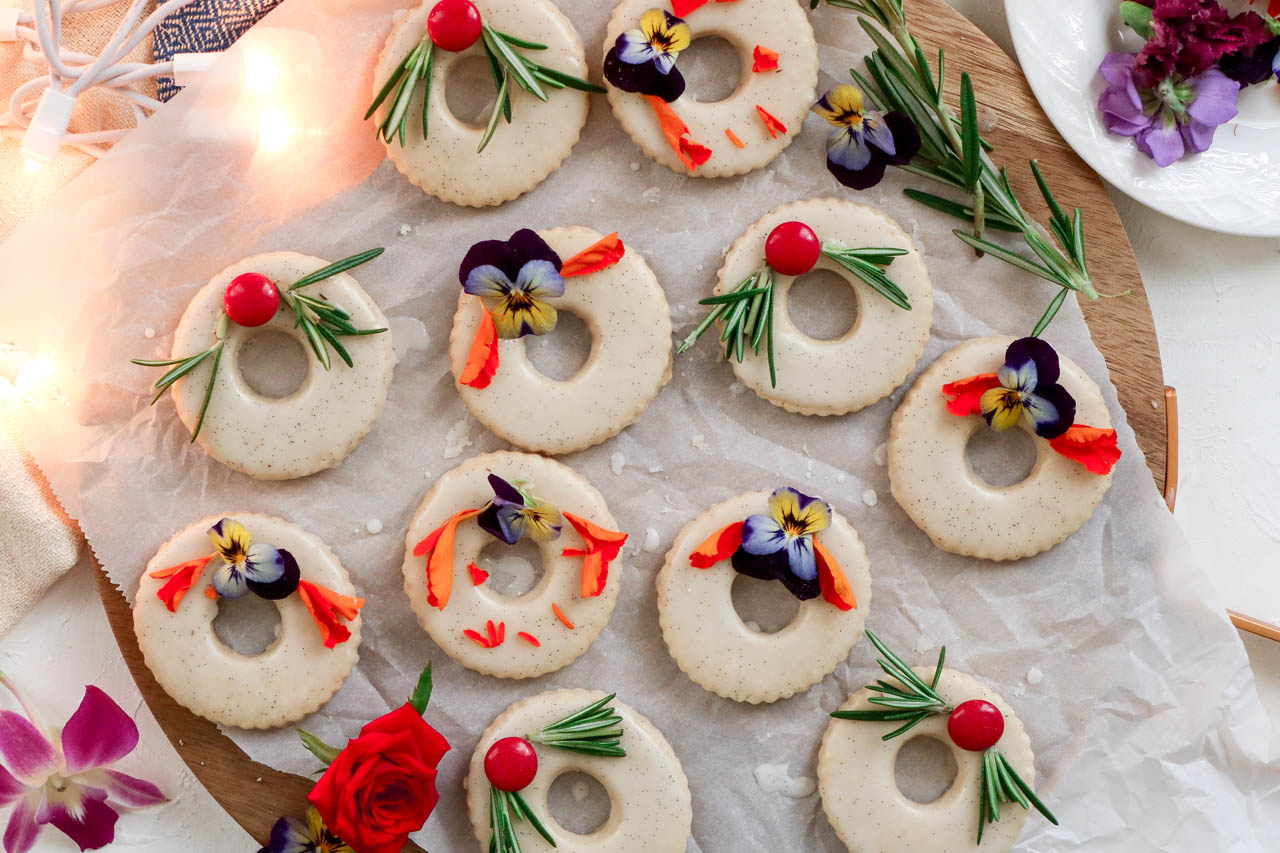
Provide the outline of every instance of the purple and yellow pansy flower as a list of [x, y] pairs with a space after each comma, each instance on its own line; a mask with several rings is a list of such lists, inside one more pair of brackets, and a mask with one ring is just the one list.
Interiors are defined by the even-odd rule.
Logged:
[[739, 573], [765, 580], [781, 580], [791, 593], [802, 600], [817, 597], [821, 592], [813, 536], [831, 525], [831, 508], [825, 501], [806, 495], [791, 487], [783, 487], [774, 491], [769, 498], [769, 513], [752, 515], [743, 522], [740, 547], [732, 556], [732, 565]]
[[[212, 586], [220, 597], [229, 599], [240, 598], [252, 590], [269, 598], [280, 597], [274, 585], [287, 578], [286, 554], [265, 543], [252, 543], [250, 534], [244, 526], [233, 519], [222, 518], [208, 530], [208, 535], [222, 561], [221, 565], [216, 568], [212, 580]], [[289, 557], [294, 569], [294, 584], [296, 588], [296, 562]]]
[[509, 545], [515, 544], [524, 535], [535, 541], [548, 541], [559, 537], [562, 527], [562, 518], [558, 509], [551, 503], [525, 494], [516, 486], [495, 474], [490, 474], [487, 478], [495, 496], [478, 515], [477, 522], [482, 529]]
[[669, 103], [678, 99], [685, 90], [685, 80], [675, 66], [679, 53], [688, 48], [692, 40], [691, 30], [684, 20], [664, 10], [654, 8], [645, 12], [641, 19], [640, 27], [623, 32], [605, 57], [604, 76], [612, 85], [624, 91], [657, 96]]
[[906, 115], [895, 111], [883, 114], [867, 106], [862, 91], [856, 86], [845, 84], [828, 91], [814, 105], [813, 110], [833, 127], [827, 139], [827, 168], [840, 183], [854, 189], [866, 189], [878, 183], [883, 177], [887, 165], [904, 165], [910, 162], [920, 150], [921, 141], [915, 126]]
[[354, 849], [330, 832], [323, 820], [315, 808], [309, 808], [306, 814], [306, 821], [293, 817], [282, 817], [273, 826], [268, 844], [260, 849], [257, 853], [355, 853]]
[[981, 413], [989, 425], [1001, 431], [1014, 427], [1024, 416], [1039, 437], [1053, 439], [1065, 433], [1073, 424], [1076, 408], [1075, 400], [1057, 381], [1061, 373], [1057, 352], [1046, 342], [1034, 336], [1015, 340], [1007, 349], [1004, 363], [996, 374], [1000, 386], [985, 390], [980, 399]]
[[499, 338], [514, 339], [528, 334], [541, 335], [551, 331], [557, 323], [557, 311], [545, 300], [563, 295], [565, 284], [560, 272], [562, 265], [561, 259], [537, 233], [529, 229], [520, 229], [508, 241], [490, 240], [475, 244], [466, 254], [459, 270], [459, 278], [465, 292], [480, 297], [493, 319]]

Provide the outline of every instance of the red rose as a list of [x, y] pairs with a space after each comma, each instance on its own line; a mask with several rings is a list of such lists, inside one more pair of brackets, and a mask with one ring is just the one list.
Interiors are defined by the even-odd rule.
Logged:
[[421, 828], [438, 802], [436, 787], [437, 764], [450, 748], [446, 739], [432, 728], [412, 706], [407, 704], [365, 725], [359, 737], [349, 742], [327, 769], [308, 796], [330, 830], [359, 853], [400, 853], [409, 834]]

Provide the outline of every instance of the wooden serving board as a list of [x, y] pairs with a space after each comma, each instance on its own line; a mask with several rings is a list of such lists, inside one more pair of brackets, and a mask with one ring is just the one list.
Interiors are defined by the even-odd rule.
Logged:
[[[1018, 196], [1041, 222], [1047, 217], [1026, 161], [1037, 158], [1063, 206], [1085, 209], [1088, 257], [1095, 282], [1108, 293], [1131, 291], [1126, 297], [1082, 305], [1096, 344], [1106, 359], [1121, 400], [1159, 490], [1165, 489], [1166, 417], [1161, 360], [1152, 317], [1131, 246], [1110, 197], [1097, 176], [1067, 146], [1044, 115], [1015, 62], [964, 17], [940, 0], [907, 0], [912, 27], [927, 53], [945, 45], [952, 86], [958, 86], [959, 68], [972, 75], [981, 106], [997, 114], [997, 128], [987, 136], [994, 145], [997, 163], [1008, 165]], [[280, 772], [252, 761], [212, 723], [197, 717], [173, 701], [157, 684], [137, 648], [129, 605], [99, 567], [98, 584], [107, 615], [127, 663], [153, 714], [193, 773], [235, 820], [263, 844], [278, 816], [303, 813], [313, 780]]]

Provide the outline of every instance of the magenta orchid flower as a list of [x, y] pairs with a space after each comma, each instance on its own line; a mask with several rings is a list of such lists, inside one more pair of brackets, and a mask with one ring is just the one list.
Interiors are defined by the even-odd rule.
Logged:
[[83, 700], [62, 729], [46, 732], [12, 685], [0, 675], [0, 681], [17, 696], [28, 716], [6, 710], [0, 714], [0, 804], [14, 806], [2, 839], [6, 853], [25, 853], [33, 848], [42, 829], [49, 824], [69, 836], [82, 850], [99, 849], [114, 841], [117, 806], [136, 808], [167, 802], [165, 795], [153, 784], [110, 768], [113, 764], [132, 752], [140, 739], [135, 723], [106, 693], [94, 686], [87, 686]]

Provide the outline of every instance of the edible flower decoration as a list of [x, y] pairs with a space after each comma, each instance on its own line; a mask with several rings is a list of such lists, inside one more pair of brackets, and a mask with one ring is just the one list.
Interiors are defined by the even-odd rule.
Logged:
[[825, 93], [815, 104], [812, 110], [832, 125], [827, 141], [827, 168], [842, 185], [859, 190], [866, 189], [879, 183], [883, 178], [887, 165], [906, 165], [920, 152], [921, 141], [918, 131], [907, 115], [896, 111], [882, 113], [868, 106], [863, 91], [852, 84], [843, 84]]
[[479, 526], [493, 536], [509, 545], [514, 545], [526, 534], [532, 541], [548, 541], [559, 537], [562, 528], [560, 512], [549, 502], [527, 495], [516, 486], [495, 474], [489, 474], [488, 481], [494, 492], [494, 497], [477, 518]]
[[1048, 439], [1054, 451], [1083, 465], [1090, 473], [1108, 475], [1121, 456], [1115, 431], [1074, 423], [1077, 403], [1058, 382], [1060, 375], [1059, 356], [1048, 343], [1038, 338], [1030, 337], [1016, 340], [1006, 349], [1005, 362], [997, 371], [948, 383], [941, 388], [947, 399], [947, 412], [959, 416], [981, 415], [995, 430], [1008, 430], [1024, 419], [1038, 436]]
[[654, 8], [643, 13], [639, 27], [622, 32], [606, 55], [604, 62], [604, 76], [608, 82], [623, 91], [658, 97], [668, 103], [677, 100], [685, 90], [685, 80], [675, 65], [680, 52], [688, 48], [692, 40], [691, 30], [683, 19], [665, 10]]
[[313, 807], [307, 810], [305, 821], [294, 817], [282, 817], [273, 825], [268, 844], [260, 849], [257, 853], [357, 853], [354, 849], [345, 843], [328, 829], [318, 811]]
[[776, 387], [776, 370], [773, 343], [773, 317], [776, 275], [799, 276], [810, 272], [822, 257], [854, 275], [899, 308], [912, 310], [905, 292], [885, 274], [884, 269], [891, 265], [894, 259], [907, 253], [905, 249], [884, 247], [850, 248], [836, 241], [821, 242], [812, 228], [802, 222], [788, 221], [778, 225], [770, 232], [765, 245], [765, 264], [753, 272], [731, 291], [702, 299], [699, 304], [712, 306], [710, 312], [678, 347], [677, 353], [684, 353], [717, 321], [722, 322], [726, 357], [743, 363], [748, 346], [757, 357], [763, 344], [768, 362], [771, 384]]
[[280, 600], [296, 593], [316, 623], [325, 647], [331, 649], [350, 638], [350, 630], [341, 623], [354, 621], [365, 602], [363, 598], [350, 597], [302, 579], [297, 559], [288, 551], [263, 543], [254, 543], [248, 530], [234, 519], [222, 518], [206, 531], [215, 549], [214, 554], [150, 572], [149, 577], [166, 580], [156, 594], [170, 612], [174, 612], [211, 562], [220, 560], [205, 594], [208, 598], [239, 598], [251, 592], [267, 600]]
[[716, 531], [692, 552], [689, 559], [694, 568], [707, 569], [728, 558], [736, 572], [762, 580], [779, 580], [792, 595], [802, 601], [821, 596], [840, 610], [847, 611], [856, 607], [856, 599], [851, 586], [833, 555], [819, 542], [817, 534], [828, 528], [831, 522], [831, 508], [825, 501], [806, 495], [791, 487], [781, 487], [769, 495], [769, 513], [754, 515]]
[[82, 701], [62, 728], [46, 729], [25, 696], [9, 678], [0, 673], [0, 682], [13, 696], [23, 711], [0, 710], [0, 806], [13, 806], [4, 833], [5, 853], [25, 853], [34, 849], [44, 828], [50, 825], [68, 837], [82, 850], [100, 849], [114, 842], [119, 807], [140, 808], [168, 802], [166, 796], [152, 783], [117, 770], [112, 766], [132, 753], [139, 741], [138, 729], [128, 714], [101, 689], [87, 685]]
[[476, 243], [467, 252], [459, 268], [459, 280], [465, 293], [479, 297], [485, 308], [459, 379], [460, 384], [482, 389], [490, 384], [499, 367], [498, 341], [548, 333], [554, 329], [559, 317], [555, 308], [548, 300], [564, 295], [565, 279], [593, 274], [617, 263], [625, 256], [625, 247], [615, 231], [565, 261], [535, 231], [525, 228], [517, 231], [507, 240], [487, 240]]
[[938, 692], [947, 648], [941, 647], [933, 676], [927, 680], [917, 673], [892, 651], [871, 630], [866, 630], [867, 637], [882, 656], [877, 662], [882, 670], [897, 685], [881, 680], [867, 686], [869, 708], [838, 710], [829, 715], [835, 719], [893, 724], [894, 728], [883, 735], [882, 740], [887, 741], [907, 733], [923, 720], [936, 715], [948, 715], [947, 731], [952, 742], [962, 750], [981, 753], [979, 815], [976, 844], [981, 843], [986, 825], [1000, 821], [1002, 804], [1016, 804], [1026, 811], [1033, 807], [1055, 826], [1059, 822], [998, 748], [1005, 729], [1004, 715], [998, 707], [986, 700], [972, 699], [953, 705]]
[[503, 120], [510, 125], [513, 114], [511, 97], [514, 84], [543, 102], [549, 101], [548, 90], [569, 88], [600, 95], [606, 91], [596, 84], [531, 60], [523, 51], [546, 51], [548, 46], [496, 30], [486, 23], [472, 0], [440, 0], [429, 13], [427, 33], [394, 70], [375, 97], [364, 117], [368, 121], [390, 97], [388, 108], [378, 126], [378, 132], [387, 144], [396, 138], [404, 148], [414, 91], [421, 86], [423, 94], [420, 126], [422, 139], [429, 139], [429, 110], [436, 51], [461, 52], [480, 42], [490, 67], [497, 95], [476, 153], [485, 149]]

